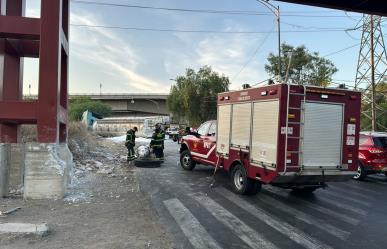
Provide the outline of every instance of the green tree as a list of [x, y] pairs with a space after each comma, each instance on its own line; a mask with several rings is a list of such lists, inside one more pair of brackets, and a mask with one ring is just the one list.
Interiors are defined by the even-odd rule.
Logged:
[[[317, 52], [310, 53], [305, 46], [294, 47], [284, 43], [281, 46], [281, 75], [283, 81], [285, 79], [291, 55], [291, 61], [289, 69], [288, 79], [291, 83], [296, 84], [323, 86], [325, 87], [330, 84], [332, 77], [338, 70], [331, 61], [322, 57], [321, 58]], [[265, 65], [265, 69], [272, 77], [279, 75], [278, 64], [278, 55], [270, 53], [267, 59], [269, 63]]]
[[110, 106], [99, 101], [92, 100], [91, 98], [87, 97], [77, 97], [70, 100], [69, 111], [69, 117], [71, 121], [78, 121], [82, 119], [82, 114], [87, 110], [98, 114], [104, 117], [110, 116], [112, 111], [111, 107]]
[[[385, 131], [387, 130], [383, 127], [387, 127], [387, 82], [380, 82], [376, 87], [376, 99], [375, 97], [377, 107], [376, 110], [377, 121], [376, 128], [377, 131]], [[368, 101], [363, 101], [362, 104], [361, 127], [364, 130], [370, 130], [371, 128], [371, 103]], [[364, 93], [369, 100], [371, 99], [371, 95], [368, 91], [367, 93]]]
[[230, 83], [228, 77], [221, 75], [213, 71], [211, 67], [205, 66], [197, 71], [188, 68], [184, 76], [177, 76], [176, 80], [176, 84], [171, 87], [170, 94], [167, 101], [168, 106], [174, 117], [179, 121], [187, 120], [192, 125], [196, 126], [207, 120], [216, 119], [217, 107], [217, 94], [221, 92], [228, 91]]

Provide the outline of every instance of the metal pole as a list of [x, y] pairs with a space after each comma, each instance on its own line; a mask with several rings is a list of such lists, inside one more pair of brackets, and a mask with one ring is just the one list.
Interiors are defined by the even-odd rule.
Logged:
[[372, 14], [370, 18], [371, 31], [370, 35], [371, 43], [371, 102], [371, 116], [372, 118], [371, 123], [372, 127], [372, 131], [375, 131], [376, 129], [376, 105], [375, 100], [376, 96], [375, 87], [375, 74], [374, 55], [374, 18]]
[[291, 51], [290, 54], [289, 60], [286, 72], [285, 80], [285, 84], [287, 84], [288, 80], [289, 73], [292, 60], [292, 55], [293, 51]]
[[280, 24], [280, 8], [278, 5], [277, 7], [270, 3], [269, 0], [257, 0], [258, 2], [262, 4], [267, 8], [275, 15], [277, 19], [278, 31], [278, 73], [279, 81], [282, 81], [282, 76], [281, 69], [282, 71], [281, 52], [281, 38], [280, 31], [281, 33]]
[[276, 13], [277, 17], [278, 31], [278, 60], [279, 78], [280, 82], [282, 79], [282, 71], [281, 52], [281, 37], [280, 30], [281, 32], [280, 25], [280, 8], [281, 7], [277, 6]]

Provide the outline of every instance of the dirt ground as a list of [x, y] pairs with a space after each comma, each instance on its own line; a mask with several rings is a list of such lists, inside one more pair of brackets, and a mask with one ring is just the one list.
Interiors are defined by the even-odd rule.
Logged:
[[25, 201], [21, 198], [13, 197], [6, 199], [0, 199], [0, 211], [15, 207], [22, 207], [20, 210], [4, 218], [0, 218], [0, 223], [12, 222], [33, 223], [48, 223], [51, 232], [45, 237], [27, 236], [0, 235], [0, 249], [33, 248], [46, 249], [62, 248], [173, 248], [170, 238], [159, 223], [158, 216], [152, 209], [148, 196], [140, 191], [136, 176], [135, 167], [127, 165], [125, 156], [126, 150], [122, 144], [118, 144], [106, 139], [97, 139], [98, 146], [91, 151], [84, 158], [77, 158], [73, 183], [65, 199], [53, 201]]

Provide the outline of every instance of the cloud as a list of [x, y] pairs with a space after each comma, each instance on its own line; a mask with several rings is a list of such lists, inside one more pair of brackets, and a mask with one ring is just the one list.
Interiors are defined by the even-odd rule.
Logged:
[[[171, 75], [177, 72], [182, 73], [182, 70], [188, 67], [194, 68], [198, 68], [205, 65], [209, 65], [216, 71], [229, 77], [232, 82], [231, 89], [239, 89], [243, 83], [254, 83], [262, 80], [266, 78], [267, 74], [262, 70], [265, 57], [259, 55], [262, 50], [261, 46], [268, 43], [267, 34], [254, 35], [232, 34], [209, 34], [203, 37], [203, 34], [198, 34], [175, 33], [174, 35], [181, 44], [178, 46], [185, 47], [184, 53], [180, 53], [181, 49], [167, 49], [165, 52], [165, 58], [164, 66], [166, 71]], [[246, 31], [250, 29], [242, 24], [227, 19], [223, 21], [223, 31], [231, 30], [236, 31]], [[258, 46], [259, 48], [253, 59], [252, 57], [257, 49]], [[242, 68], [244, 68], [242, 72], [238, 74]]]
[[[72, 27], [70, 37], [71, 51], [71, 55], [87, 63], [91, 63], [95, 66], [99, 68], [106, 74], [121, 78], [121, 81], [126, 81], [125, 89], [118, 89], [134, 92], [167, 92], [169, 87], [138, 73], [138, 68], [141, 63], [141, 58], [131, 46], [128, 42], [123, 40], [113, 32], [105, 29]], [[83, 25], [103, 25], [103, 21], [98, 19], [91, 13], [86, 12], [81, 14], [75, 13], [71, 13], [71, 22]]]

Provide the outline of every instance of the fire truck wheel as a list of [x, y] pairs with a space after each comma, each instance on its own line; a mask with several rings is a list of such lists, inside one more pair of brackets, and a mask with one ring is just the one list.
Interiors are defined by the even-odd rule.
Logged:
[[231, 172], [231, 181], [233, 188], [234, 192], [238, 194], [247, 195], [253, 195], [257, 194], [260, 190], [261, 188], [261, 184], [259, 181], [248, 178], [247, 175], [245, 168], [241, 165], [239, 164], [235, 166]]
[[357, 173], [354, 177], [353, 175], [353, 179], [358, 180], [363, 180], [367, 175], [362, 164], [360, 163], [359, 162], [358, 167]]
[[185, 170], [189, 170], [189, 171], [193, 170], [196, 165], [196, 164], [192, 159], [190, 152], [187, 150], [186, 150], [182, 152], [180, 156], [180, 161], [181, 167]]

